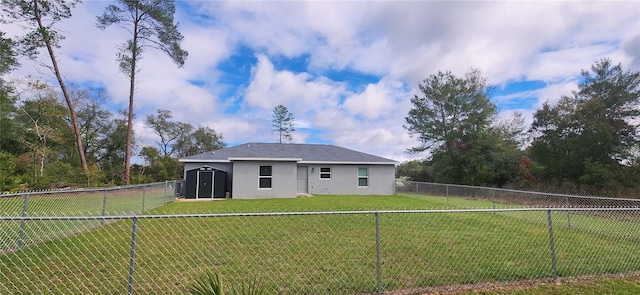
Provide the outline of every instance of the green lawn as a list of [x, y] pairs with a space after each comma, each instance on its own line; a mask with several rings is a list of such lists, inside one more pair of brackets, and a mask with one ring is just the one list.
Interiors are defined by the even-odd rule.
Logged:
[[[138, 212], [161, 206], [170, 200], [170, 196], [164, 197], [164, 184], [146, 188], [130, 188], [118, 190], [100, 191], [91, 190], [87, 191], [73, 191], [41, 194], [35, 193], [31, 193], [26, 201], [28, 215], [34, 216], [81, 215], [101, 215], [104, 209], [106, 213], [111, 215], [118, 214], [127, 214], [133, 212]], [[25, 195], [8, 197], [0, 195], [0, 216], [18, 216], [22, 215], [25, 203]], [[169, 195], [173, 192], [166, 192]]]
[[[190, 284], [207, 271], [219, 273], [230, 283], [258, 279], [271, 294], [351, 294], [376, 292], [377, 286], [375, 214], [363, 214], [227, 217], [182, 217], [137, 219], [136, 262], [134, 266], [134, 289], [138, 294], [161, 293], [184, 293]], [[547, 211], [525, 212], [462, 212], [378, 214], [381, 287], [385, 290], [398, 290], [489, 282], [508, 282], [552, 277]], [[127, 289], [133, 220], [123, 220], [67, 237], [42, 243], [0, 256], [0, 269], [4, 270], [0, 283], [0, 293], [52, 293], [57, 294], [124, 293]], [[553, 212], [557, 274], [564, 277], [640, 271], [640, 224], [632, 221], [622, 221], [606, 216], [572, 212], [570, 228], [566, 212]], [[456, 200], [437, 197], [417, 197], [413, 195], [394, 196], [316, 196], [307, 198], [256, 200], [228, 200], [204, 202], [175, 202], [155, 209], [145, 214], [215, 213], [228, 212], [282, 212], [345, 211], [448, 208], [453, 207], [488, 207], [491, 203], [468, 200]], [[45, 231], [51, 227], [51, 221], [30, 221], [34, 229]], [[17, 221], [0, 221], [0, 230], [15, 228]], [[79, 228], [78, 224], [87, 221], [65, 221], [67, 226]]]

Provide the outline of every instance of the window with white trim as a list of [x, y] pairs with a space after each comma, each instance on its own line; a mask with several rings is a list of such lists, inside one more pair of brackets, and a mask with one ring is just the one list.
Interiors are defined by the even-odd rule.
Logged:
[[271, 189], [272, 187], [272, 166], [259, 166], [259, 188], [262, 189]]
[[319, 175], [320, 179], [331, 179], [331, 168], [329, 167], [322, 167], [321, 166]]
[[358, 187], [368, 187], [368, 168], [358, 168]]

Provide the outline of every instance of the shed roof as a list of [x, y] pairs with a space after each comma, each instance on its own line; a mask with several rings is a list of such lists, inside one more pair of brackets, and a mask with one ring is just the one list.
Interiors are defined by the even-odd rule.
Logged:
[[291, 144], [269, 143], [245, 143], [245, 144], [207, 152], [181, 158], [179, 162], [224, 162], [246, 160], [257, 160], [294, 161], [302, 163], [342, 163], [347, 164], [351, 163], [356, 164], [395, 164], [395, 161], [385, 158], [344, 148], [332, 145], [320, 144]]

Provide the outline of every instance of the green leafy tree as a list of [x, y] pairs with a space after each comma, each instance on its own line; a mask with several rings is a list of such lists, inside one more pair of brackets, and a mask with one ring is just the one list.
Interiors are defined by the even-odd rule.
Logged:
[[105, 136], [102, 140], [101, 144], [103, 151], [99, 157], [98, 162], [104, 178], [103, 178], [102, 182], [106, 184], [123, 184], [124, 180], [123, 174], [126, 154], [127, 132], [127, 117], [126, 113], [122, 112], [120, 114], [123, 118], [116, 118], [112, 120], [112, 124], [104, 131]]
[[426, 78], [419, 86], [423, 96], [415, 95], [411, 100], [413, 107], [405, 119], [406, 123], [405, 127], [411, 136], [417, 136], [422, 145], [410, 149], [411, 152], [435, 151], [441, 149], [449, 152], [459, 147], [461, 139], [464, 135], [486, 130], [490, 125], [496, 113], [496, 107], [489, 99], [486, 94], [488, 86], [485, 78], [481, 74], [479, 70], [471, 70], [462, 77], [456, 77], [450, 72], [439, 72]]
[[593, 160], [601, 162], [612, 160], [619, 162], [629, 159], [632, 149], [640, 144], [639, 132], [640, 122], [640, 71], [633, 72], [629, 71], [624, 71], [621, 64], [613, 65], [610, 59], [603, 59], [594, 63], [591, 68], [591, 72], [583, 70], [581, 74], [584, 80], [579, 86], [579, 91], [573, 93], [580, 106], [578, 116], [582, 118], [580, 127], [584, 131], [582, 135], [592, 143], [591, 148], [597, 148]]
[[16, 22], [21, 24], [27, 29], [27, 33], [18, 42], [20, 50], [22, 54], [35, 59], [38, 53], [40, 48], [46, 48], [51, 63], [50, 67], [58, 82], [68, 108], [75, 138], [75, 144], [84, 173], [88, 178], [89, 172], [86, 160], [82, 139], [82, 135], [78, 123], [76, 111], [62, 74], [54, 49], [59, 47], [60, 41], [65, 37], [54, 28], [58, 22], [71, 17], [71, 11], [80, 0], [2, 0], [3, 22]]
[[171, 157], [177, 151], [175, 148], [176, 141], [187, 134], [190, 134], [193, 128], [190, 124], [179, 122], [173, 122], [169, 120], [173, 117], [171, 111], [159, 109], [157, 112], [157, 116], [149, 115], [146, 118], [146, 125], [153, 130], [160, 138], [159, 146], [163, 156]]
[[571, 96], [564, 96], [554, 107], [547, 103], [534, 114], [534, 119], [530, 131], [534, 137], [530, 150], [533, 159], [542, 165], [547, 180], [559, 185], [566, 183], [589, 186], [597, 190], [615, 190], [624, 185], [633, 183], [632, 177], [627, 177], [628, 163], [632, 161], [634, 150], [640, 144], [638, 131], [640, 115], [640, 72], [623, 71], [621, 64], [613, 65], [608, 58], [595, 62], [590, 71], [582, 71], [583, 81]]
[[[0, 76], [5, 74], [9, 72], [18, 65], [17, 56], [15, 49], [16, 44], [9, 38], [5, 38], [5, 33], [0, 30]], [[0, 77], [0, 86], [4, 86], [3, 81]]]
[[162, 155], [158, 149], [148, 146], [144, 146], [139, 154], [145, 159], [145, 165], [138, 168], [139, 170], [139, 177], [141, 181], [150, 182], [156, 182], [181, 178], [183, 171], [183, 164], [178, 162], [178, 160], [169, 156]]
[[130, 39], [125, 43], [121, 45], [117, 58], [121, 70], [129, 79], [129, 101], [126, 139], [127, 137], [124, 173], [123, 178], [126, 184], [130, 183], [131, 150], [133, 145], [133, 133], [134, 99], [136, 80], [136, 75], [139, 70], [139, 61], [141, 60], [143, 51], [148, 48], [160, 50], [169, 56], [179, 67], [183, 66], [188, 53], [180, 47], [183, 37], [174, 21], [175, 5], [174, 1], [162, 0], [117, 0], [116, 4], [108, 5], [103, 14], [97, 17], [97, 26], [102, 29], [114, 24], [117, 24], [131, 34]]
[[85, 156], [86, 154], [90, 166], [97, 162], [101, 152], [104, 150], [104, 143], [107, 135], [106, 133], [112, 124], [113, 115], [111, 111], [105, 109], [104, 105], [107, 100], [107, 95], [104, 90], [79, 87], [75, 85], [71, 85], [70, 92], [78, 111], [78, 121], [83, 137]]
[[411, 136], [417, 136], [420, 142], [420, 146], [411, 148], [409, 152], [421, 152], [426, 151], [431, 154], [430, 162], [433, 168], [435, 181], [478, 185], [494, 183], [498, 177], [495, 170], [495, 161], [499, 160], [502, 155], [493, 148], [502, 143], [503, 138], [491, 128], [496, 116], [496, 106], [488, 98], [486, 92], [488, 88], [486, 80], [478, 70], [471, 70], [462, 77], [457, 77], [450, 72], [439, 72], [430, 76], [418, 85], [423, 96], [415, 95], [411, 100], [413, 106], [406, 118], [406, 128]]
[[293, 114], [285, 107], [287, 106], [279, 105], [273, 109], [272, 118], [272, 133], [277, 133], [279, 136], [279, 143], [287, 142], [292, 140], [292, 133], [295, 131]]
[[188, 134], [184, 134], [178, 138], [174, 147], [178, 156], [183, 157], [224, 148], [227, 146], [223, 141], [223, 135], [217, 132], [212, 128], [205, 126], [199, 126], [196, 130]]
[[11, 39], [5, 38], [4, 32], [0, 32], [0, 151], [6, 151], [13, 155], [18, 155], [21, 151], [21, 147], [17, 140], [17, 136], [21, 131], [21, 126], [17, 125], [13, 119], [17, 110], [15, 107], [16, 98], [13, 87], [2, 78], [4, 74], [9, 73], [12, 69], [18, 65], [17, 56], [14, 49], [15, 45]]
[[431, 173], [432, 172], [429, 166], [429, 161], [425, 160], [413, 160], [404, 162], [396, 167], [396, 177], [405, 177], [409, 180], [414, 181], [427, 182], [432, 180]]
[[65, 139], [72, 137], [70, 127], [65, 119], [65, 107], [56, 99], [57, 93], [45, 84], [38, 81], [28, 81], [20, 93], [20, 98], [17, 115], [15, 119], [19, 124], [26, 126], [24, 134], [20, 135], [20, 140], [23, 145], [27, 147], [31, 155], [33, 166], [33, 179], [35, 183], [46, 184], [45, 175], [45, 166], [52, 162], [69, 157], [68, 152], [68, 143]]

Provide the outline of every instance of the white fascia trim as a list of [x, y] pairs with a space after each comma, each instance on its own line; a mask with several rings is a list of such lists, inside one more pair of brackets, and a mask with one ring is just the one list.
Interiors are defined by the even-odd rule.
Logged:
[[257, 158], [259, 157], [254, 158], [248, 157], [250, 158], [236, 157], [231, 157], [230, 156], [229, 161], [250, 161], [279, 162], [298, 162], [302, 161], [302, 158]]
[[215, 160], [197, 159], [179, 159], [179, 162], [192, 163], [230, 163], [230, 161], [228, 160]]
[[327, 161], [300, 161], [299, 164], [323, 164], [344, 165], [394, 165], [399, 163], [397, 162], [347, 162]]

